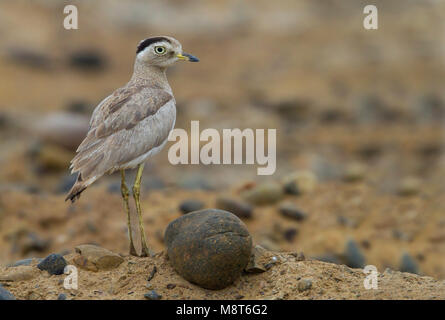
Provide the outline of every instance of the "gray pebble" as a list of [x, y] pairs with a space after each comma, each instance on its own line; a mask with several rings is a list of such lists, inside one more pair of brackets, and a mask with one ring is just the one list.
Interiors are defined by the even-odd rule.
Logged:
[[310, 279], [300, 279], [298, 283], [298, 291], [301, 292], [306, 291], [312, 288], [312, 280]]
[[365, 258], [360, 248], [356, 242], [353, 239], [349, 239], [346, 243], [344, 255], [345, 257], [345, 261], [346, 265], [352, 268], [363, 268], [365, 265]]
[[13, 294], [11, 293], [7, 290], [0, 284], [0, 300], [16, 300]]
[[253, 209], [251, 205], [242, 201], [224, 197], [219, 197], [216, 201], [216, 207], [219, 209], [228, 211], [234, 214], [240, 218], [245, 218], [247, 219], [252, 217]]
[[280, 213], [284, 216], [295, 220], [297, 221], [301, 221], [307, 218], [307, 214], [303, 212], [291, 204], [283, 204], [279, 209]]
[[145, 299], [150, 300], [160, 300], [162, 297], [163, 296], [159, 294], [154, 290], [149, 291], [148, 293], [144, 294]]
[[64, 259], [62, 255], [58, 254], [51, 254], [49, 255], [36, 266], [41, 270], [45, 270], [49, 273], [53, 275], [60, 275], [64, 273], [64, 269], [67, 264], [66, 260]]
[[415, 274], [419, 274], [419, 268], [417, 263], [412, 256], [405, 252], [402, 256], [401, 258], [400, 269], [401, 272], [406, 272]]
[[204, 208], [204, 204], [202, 201], [193, 199], [187, 199], [189, 200], [184, 200], [180, 205], [179, 207], [180, 211], [184, 214], [190, 213], [191, 212], [200, 210]]

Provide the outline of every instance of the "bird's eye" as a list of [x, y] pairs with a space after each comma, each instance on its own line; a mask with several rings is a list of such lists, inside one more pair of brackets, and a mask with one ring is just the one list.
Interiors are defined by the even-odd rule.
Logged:
[[166, 53], [166, 48], [163, 46], [156, 46], [154, 49], [155, 53], [159, 55], [162, 55]]

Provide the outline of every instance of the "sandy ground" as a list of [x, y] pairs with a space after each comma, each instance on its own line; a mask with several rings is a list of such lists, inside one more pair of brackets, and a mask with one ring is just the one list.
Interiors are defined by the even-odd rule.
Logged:
[[[62, 288], [65, 275], [51, 276], [45, 271], [39, 271], [36, 278], [27, 281], [9, 282], [5, 287], [19, 299], [37, 299], [54, 300], [62, 293], [69, 299], [144, 299], [144, 294], [154, 289], [164, 299], [178, 299], [182, 300], [193, 299], [276, 299], [445, 299], [445, 282], [411, 274], [388, 270], [378, 275], [378, 289], [365, 289], [364, 285], [365, 275], [361, 269], [352, 269], [342, 265], [337, 265], [316, 261], [299, 261], [294, 255], [268, 252], [269, 257], [277, 257], [277, 263], [266, 272], [259, 274], [244, 274], [232, 285], [224, 289], [215, 291], [203, 289], [184, 280], [172, 269], [165, 254], [161, 252], [153, 258], [139, 258], [127, 256], [122, 264], [114, 270], [95, 272], [80, 270], [78, 274], [78, 290]], [[157, 271], [151, 280], [147, 281], [148, 276], [155, 266]], [[73, 258], [72, 254], [66, 256], [68, 263]], [[300, 284], [310, 281], [311, 285], [305, 287]], [[6, 272], [3, 267], [0, 272]]]

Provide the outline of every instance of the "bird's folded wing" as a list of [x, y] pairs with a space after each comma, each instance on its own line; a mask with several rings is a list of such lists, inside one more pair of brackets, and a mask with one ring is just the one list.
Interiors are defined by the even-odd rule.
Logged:
[[146, 118], [155, 114], [163, 106], [173, 99], [173, 96], [166, 91], [161, 89], [142, 86], [136, 86], [119, 89], [100, 103], [93, 113], [90, 123], [90, 129], [87, 136], [77, 149], [78, 154], [73, 158], [71, 167], [73, 172], [78, 171], [87, 163], [91, 162], [92, 158], [101, 157], [94, 151], [98, 151], [107, 138], [122, 130], [130, 130]]

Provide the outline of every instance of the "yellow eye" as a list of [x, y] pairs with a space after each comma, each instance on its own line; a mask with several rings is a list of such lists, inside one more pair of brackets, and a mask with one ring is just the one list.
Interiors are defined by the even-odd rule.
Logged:
[[166, 53], [166, 48], [163, 46], [156, 46], [154, 49], [155, 53], [159, 55], [162, 55]]

